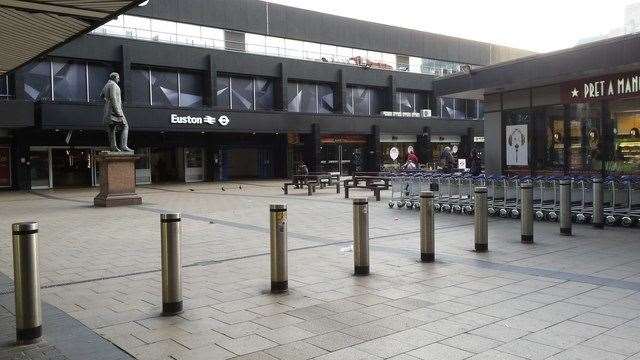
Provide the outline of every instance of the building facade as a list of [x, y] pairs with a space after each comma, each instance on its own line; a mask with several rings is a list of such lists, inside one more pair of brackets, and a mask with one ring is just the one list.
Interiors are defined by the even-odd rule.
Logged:
[[125, 113], [131, 126], [131, 145], [141, 157], [136, 166], [138, 184], [255, 178], [278, 178], [290, 175], [298, 161], [303, 160], [312, 171], [343, 172], [378, 170], [392, 162], [387, 154], [391, 146], [402, 150], [401, 163], [409, 146], [414, 146], [424, 164], [433, 161], [444, 144], [455, 146], [463, 156], [483, 134], [483, 104], [476, 99], [435, 98], [432, 84], [436, 77], [523, 56], [529, 52], [494, 45], [365, 22], [252, 0], [152, 0], [85, 36], [0, 79], [0, 187], [26, 189], [98, 185], [100, 176], [94, 160], [96, 153], [106, 148], [106, 137], [101, 120], [102, 108], [100, 92], [110, 72], [120, 72]]
[[547, 54], [536, 55], [475, 70], [468, 74], [455, 75], [435, 81], [436, 95], [475, 98], [483, 98], [485, 103], [484, 133], [486, 144], [485, 166], [488, 173], [561, 174], [640, 175], [640, 61], [640, 34], [633, 34], [583, 45]]

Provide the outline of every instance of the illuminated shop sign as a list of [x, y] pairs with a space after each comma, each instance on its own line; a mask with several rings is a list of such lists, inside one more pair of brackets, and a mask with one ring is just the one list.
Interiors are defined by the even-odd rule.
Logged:
[[209, 115], [203, 116], [189, 116], [191, 115], [184, 116], [180, 116], [176, 114], [171, 114], [170, 119], [170, 124], [185, 125], [216, 125], [225, 126], [229, 125], [230, 121], [229, 117], [225, 115], [220, 116], [217, 118]]
[[562, 99], [566, 102], [586, 102], [605, 99], [623, 98], [640, 96], [640, 72], [633, 73], [606, 75], [601, 77], [570, 82], [562, 86]]

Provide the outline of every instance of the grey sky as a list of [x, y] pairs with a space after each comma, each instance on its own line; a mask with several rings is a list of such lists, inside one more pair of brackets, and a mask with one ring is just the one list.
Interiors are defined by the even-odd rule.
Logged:
[[571, 47], [580, 39], [608, 33], [611, 29], [623, 26], [625, 5], [640, 2], [640, 0], [456, 0], [452, 1], [440, 0], [414, 0], [392, 1], [370, 0], [365, 1], [343, 0], [270, 0], [270, 2], [375, 22], [483, 41], [528, 49], [543, 52]]

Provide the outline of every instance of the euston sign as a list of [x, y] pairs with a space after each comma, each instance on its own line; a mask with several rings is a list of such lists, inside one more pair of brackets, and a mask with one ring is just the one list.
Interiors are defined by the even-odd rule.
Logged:
[[586, 102], [607, 99], [623, 98], [640, 96], [640, 72], [631, 73], [608, 75], [597, 78], [570, 82], [562, 86], [562, 98], [564, 102]]
[[170, 120], [171, 124], [192, 125], [214, 125], [218, 124], [222, 126], [225, 126], [229, 125], [230, 121], [229, 117], [225, 115], [220, 116], [217, 118], [208, 115], [204, 116], [180, 116], [175, 114], [171, 114]]

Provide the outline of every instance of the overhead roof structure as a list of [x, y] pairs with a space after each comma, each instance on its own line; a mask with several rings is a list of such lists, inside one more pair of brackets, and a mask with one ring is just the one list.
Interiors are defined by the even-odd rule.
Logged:
[[38, 57], [47, 53], [77, 37], [94, 29], [133, 7], [145, 1], [142, 0], [19, 0], [0, 0], [0, 75], [10, 71]]

